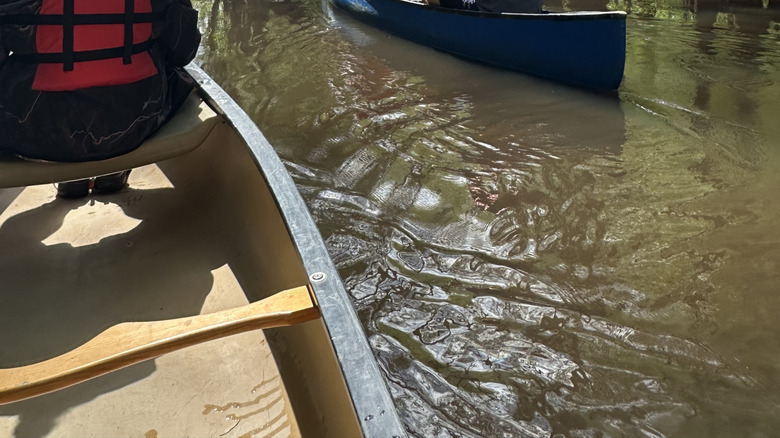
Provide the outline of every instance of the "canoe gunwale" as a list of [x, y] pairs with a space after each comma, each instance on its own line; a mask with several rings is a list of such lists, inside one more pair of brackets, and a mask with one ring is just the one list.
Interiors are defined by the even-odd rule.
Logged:
[[365, 333], [316, 226], [295, 184], [278, 155], [252, 120], [236, 102], [198, 66], [190, 64], [186, 69], [199, 85], [199, 94], [244, 140], [257, 168], [265, 179], [298, 251], [320, 309], [322, 320], [329, 335], [364, 436], [373, 437], [406, 436], [406, 432], [398, 415], [384, 379], [366, 338]]
[[546, 11], [539, 13], [515, 13], [505, 12], [501, 13], [450, 8], [436, 5], [420, 3], [415, 1], [405, 0], [391, 0], [402, 4], [417, 7], [434, 10], [437, 12], [495, 19], [526, 20], [543, 20], [547, 19], [564, 21], [569, 20], [625, 20], [628, 14], [623, 11], [583, 11], [561, 12], [550, 12]]

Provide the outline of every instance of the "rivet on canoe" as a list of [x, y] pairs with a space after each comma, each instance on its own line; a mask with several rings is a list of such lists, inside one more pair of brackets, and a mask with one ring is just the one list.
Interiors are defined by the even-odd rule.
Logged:
[[320, 272], [316, 272], [310, 276], [310, 280], [313, 282], [320, 282], [324, 280], [325, 280], [326, 276], [324, 273]]

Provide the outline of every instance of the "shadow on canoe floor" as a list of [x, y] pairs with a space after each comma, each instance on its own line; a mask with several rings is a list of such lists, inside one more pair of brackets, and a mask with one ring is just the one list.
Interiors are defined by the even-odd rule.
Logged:
[[18, 416], [18, 423], [12, 436], [19, 438], [46, 436], [57, 422], [58, 417], [72, 407], [89, 402], [103, 394], [126, 386], [143, 379], [153, 373], [155, 369], [155, 361], [147, 361], [83, 383], [78, 385], [36, 398], [25, 400], [9, 405], [0, 406], [0, 416]]
[[[202, 232], [206, 214], [193, 214], [192, 203], [185, 200], [172, 188], [157, 188], [150, 190], [129, 189], [115, 195], [74, 200], [54, 200], [40, 204], [36, 200], [52, 198], [53, 190], [50, 185], [27, 188], [7, 208], [22, 210], [28, 201], [39, 206], [11, 215], [0, 225], [0, 247], [9, 249], [0, 254], [0, 277], [3, 281], [0, 305], [0, 367], [6, 368], [38, 362], [64, 353], [84, 343], [109, 327], [122, 322], [160, 320], [199, 314], [214, 282], [211, 271], [225, 264], [225, 257], [219, 249], [219, 239]], [[155, 362], [148, 361], [67, 389], [40, 397], [0, 407], [0, 416], [17, 415], [16, 437], [45, 435], [60, 414], [73, 407], [147, 377], [155, 371]]]

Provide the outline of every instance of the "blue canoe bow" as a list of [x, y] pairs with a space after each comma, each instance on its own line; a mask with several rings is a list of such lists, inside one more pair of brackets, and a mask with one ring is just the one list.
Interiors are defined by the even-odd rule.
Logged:
[[471, 60], [587, 88], [613, 90], [618, 88], [623, 78], [626, 43], [626, 12], [495, 13], [460, 10], [402, 0], [330, 0], [332, 4], [359, 20], [404, 38]]

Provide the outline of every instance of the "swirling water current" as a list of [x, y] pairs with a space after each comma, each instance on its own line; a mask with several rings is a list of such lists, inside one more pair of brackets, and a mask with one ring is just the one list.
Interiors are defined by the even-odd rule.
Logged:
[[617, 9], [629, 11], [626, 73], [617, 95], [602, 95], [463, 61], [362, 25], [318, 0], [195, 0], [205, 38], [197, 61], [249, 112], [282, 157], [310, 208], [352, 298], [409, 434], [422, 437], [773, 437], [780, 431], [780, 286], [780, 1], [546, 2], [548, 9]]

